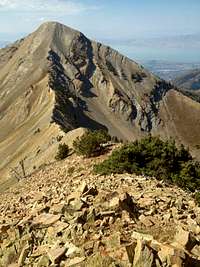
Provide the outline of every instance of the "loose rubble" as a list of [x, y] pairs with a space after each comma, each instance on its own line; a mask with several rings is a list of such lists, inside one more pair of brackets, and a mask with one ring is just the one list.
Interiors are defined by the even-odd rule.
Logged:
[[[21, 181], [13, 188], [1, 196], [0, 211], [0, 267], [18, 267], [22, 266], [29, 267], [76, 267], [132, 267], [163, 267], [200, 266], [200, 208], [195, 203], [191, 195], [176, 187], [165, 184], [152, 178], [135, 176], [126, 174], [120, 175], [100, 176], [92, 174], [92, 166], [95, 161], [102, 160], [103, 156], [96, 159], [83, 159], [73, 155], [64, 161], [45, 167], [30, 177]], [[68, 170], [72, 165], [75, 171], [69, 174]]]

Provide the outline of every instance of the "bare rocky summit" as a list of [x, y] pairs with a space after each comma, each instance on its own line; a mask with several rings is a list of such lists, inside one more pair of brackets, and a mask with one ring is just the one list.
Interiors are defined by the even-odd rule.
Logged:
[[79, 135], [83, 128], [97, 129], [101, 128], [108, 129], [109, 133], [121, 139], [130, 140], [141, 137], [148, 133], [166, 138], [173, 137], [179, 143], [189, 146], [194, 155], [199, 156], [197, 146], [199, 139], [200, 125], [199, 120], [200, 104], [185, 96], [180, 92], [176, 91], [172, 85], [158, 78], [133, 61], [123, 56], [111, 48], [90, 40], [81, 33], [56, 22], [49, 22], [43, 24], [34, 32], [25, 38], [0, 50], [0, 172], [1, 188], [9, 187], [16, 179], [7, 180], [11, 172], [19, 172], [19, 162], [23, 161], [25, 165], [26, 175], [39, 168], [42, 164], [52, 162], [60, 139], [64, 135], [63, 131], [69, 132], [65, 139], [66, 143], [72, 143], [73, 135], [70, 131], [74, 131], [75, 136]]
[[66, 160], [45, 167], [28, 178], [20, 181], [17, 185], [1, 196], [0, 211], [0, 266], [5, 267], [43, 267], [47, 266], [56, 267], [120, 267], [200, 267], [200, 209], [195, 203], [191, 195], [174, 186], [167, 185], [163, 182], [151, 178], [126, 174], [105, 176], [93, 175], [91, 166], [106, 157], [105, 155], [94, 159], [85, 159], [72, 155]]

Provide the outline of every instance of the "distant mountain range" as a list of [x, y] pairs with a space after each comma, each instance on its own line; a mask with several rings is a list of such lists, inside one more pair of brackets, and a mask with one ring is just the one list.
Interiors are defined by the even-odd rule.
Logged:
[[149, 60], [151, 61], [146, 61], [142, 62], [144, 66], [156, 75], [160, 76], [159, 77], [169, 81], [171, 81], [175, 79], [188, 73], [189, 72], [191, 72], [196, 69], [200, 69], [200, 62], [198, 63], [188, 63], [172, 62], [160, 60]]
[[169, 81], [174, 84], [177, 88], [187, 96], [195, 100], [196, 101], [200, 102], [200, 63], [179, 63], [164, 61], [150, 60], [152, 61], [149, 61], [143, 62], [143, 65], [153, 73], [161, 78], [162, 78]]
[[153, 47], [174, 48], [199, 48], [200, 46], [200, 33], [198, 34], [188, 34], [182, 35], [166, 36], [144, 37], [126, 38], [119, 38], [121, 39], [113, 38], [109, 38], [101, 39], [106, 43], [110, 43], [115, 46], [115, 45], [134, 46], [138, 46]]
[[191, 90], [196, 91], [200, 90], [200, 67], [199, 69], [195, 69], [190, 71], [187, 71], [184, 75], [177, 77], [174, 81], [174, 82], [177, 86], [185, 88], [187, 90]]
[[151, 37], [136, 37], [125, 39], [124, 38], [118, 39], [102, 39], [103, 42], [118, 50], [129, 57], [134, 59], [139, 62], [148, 61], [154, 59], [160, 61], [160, 59], [171, 62], [198, 62], [198, 58], [200, 58], [200, 34], [192, 34], [188, 35], [169, 36]]

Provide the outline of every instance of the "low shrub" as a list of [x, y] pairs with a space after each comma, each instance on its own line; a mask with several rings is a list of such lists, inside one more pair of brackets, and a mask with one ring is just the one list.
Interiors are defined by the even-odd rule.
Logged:
[[191, 160], [183, 164], [181, 169], [175, 180], [175, 183], [179, 185], [181, 187], [189, 190], [193, 192], [197, 189], [200, 189], [200, 164], [197, 162]]
[[200, 206], [200, 192], [196, 192], [195, 195], [195, 200], [197, 205]]
[[107, 132], [102, 130], [90, 131], [91, 130], [88, 131], [80, 137], [79, 137], [74, 141], [73, 146], [75, 151], [78, 155], [82, 155], [86, 157], [90, 157], [95, 156], [102, 154], [105, 150], [105, 149], [102, 144], [103, 144], [111, 140], [111, 138]]
[[188, 150], [182, 145], [178, 149], [173, 140], [163, 141], [157, 137], [150, 136], [139, 141], [137, 141], [123, 145], [121, 148], [114, 150], [112, 154], [106, 160], [101, 163], [94, 166], [95, 173], [104, 175], [114, 173], [130, 173], [141, 174], [159, 179], [165, 180], [176, 184], [183, 188], [191, 191], [195, 191], [196, 189], [200, 189], [200, 164], [194, 161]]
[[64, 142], [63, 144], [59, 144], [57, 153], [55, 157], [56, 160], [62, 160], [66, 158], [69, 154], [69, 149], [68, 144], [67, 146]]

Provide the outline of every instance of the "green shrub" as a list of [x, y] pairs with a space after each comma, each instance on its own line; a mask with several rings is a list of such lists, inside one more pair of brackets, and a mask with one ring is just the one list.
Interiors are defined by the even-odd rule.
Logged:
[[105, 148], [101, 145], [111, 140], [111, 138], [106, 131], [101, 130], [97, 130], [95, 131], [88, 131], [81, 137], [79, 137], [74, 141], [73, 146], [75, 151], [78, 155], [82, 155], [88, 157], [96, 156], [102, 154], [105, 150]]
[[197, 205], [200, 206], [200, 192], [196, 192], [195, 195], [195, 200]]
[[189, 161], [184, 164], [183, 164], [182, 168], [175, 181], [180, 187], [187, 189], [193, 192], [197, 189], [200, 189], [200, 164], [197, 162], [190, 160], [192, 161]]
[[163, 141], [159, 138], [150, 136], [139, 141], [135, 141], [135, 142], [124, 145], [120, 148], [115, 150], [110, 156], [110, 157], [101, 163], [94, 166], [95, 173], [104, 175], [114, 173], [131, 173], [142, 174], [175, 183], [181, 187], [193, 191], [200, 188], [200, 164], [192, 160], [192, 157], [187, 149], [186, 150], [182, 144], [180, 148], [177, 148], [173, 140]]
[[68, 144], [67, 146], [64, 142], [63, 144], [59, 144], [57, 153], [55, 157], [56, 160], [60, 160], [64, 159], [68, 156], [69, 152], [69, 149]]

